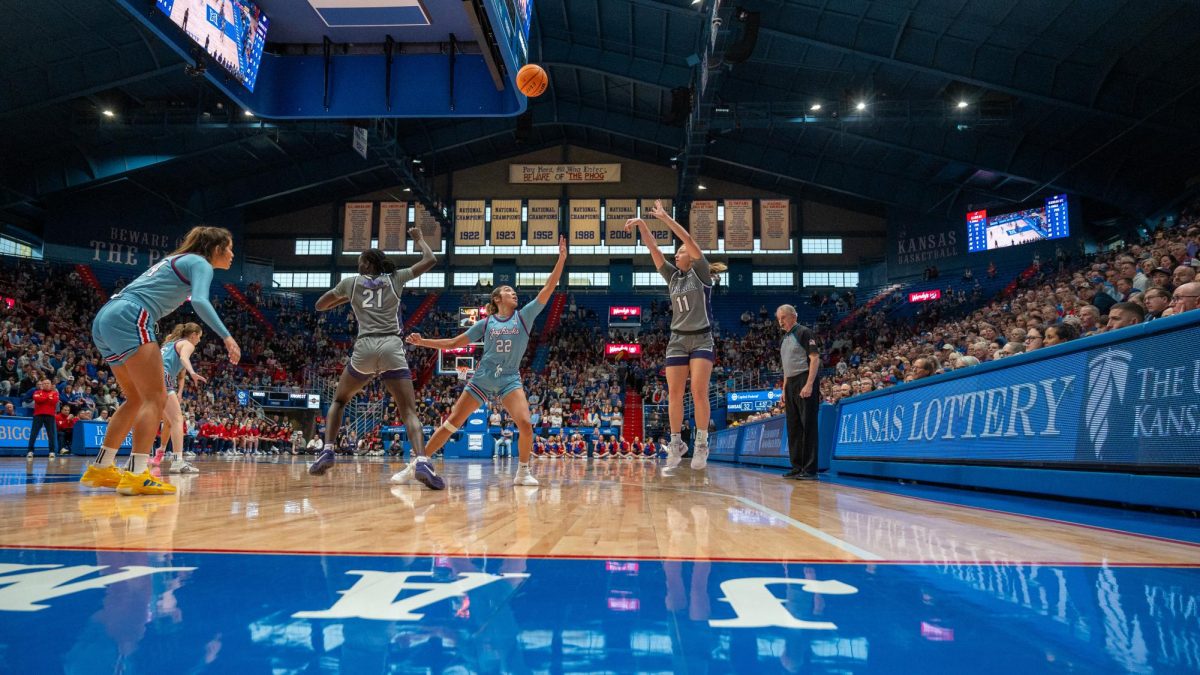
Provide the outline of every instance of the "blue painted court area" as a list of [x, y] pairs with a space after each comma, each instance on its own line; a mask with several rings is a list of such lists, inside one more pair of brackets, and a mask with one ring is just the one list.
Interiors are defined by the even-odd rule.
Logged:
[[983, 563], [936, 565], [793, 564], [605, 560], [119, 552], [10, 549], [0, 552], [0, 662], [6, 672], [237, 672], [241, 673], [382, 672], [920, 672], [924, 673], [999, 672], [1194, 672], [1200, 669], [1200, 570], [1193, 568], [1090, 567]]

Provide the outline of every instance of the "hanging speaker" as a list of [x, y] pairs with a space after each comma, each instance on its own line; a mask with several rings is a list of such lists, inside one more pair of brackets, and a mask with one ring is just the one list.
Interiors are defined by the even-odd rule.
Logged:
[[745, 10], [739, 8], [736, 15], [737, 20], [743, 24], [742, 34], [739, 40], [728, 47], [723, 58], [726, 63], [735, 64], [743, 63], [751, 57], [756, 45], [760, 23], [760, 13]]

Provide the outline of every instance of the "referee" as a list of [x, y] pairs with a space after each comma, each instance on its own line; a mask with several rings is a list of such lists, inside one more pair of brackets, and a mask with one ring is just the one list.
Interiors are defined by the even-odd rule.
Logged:
[[817, 422], [820, 400], [817, 378], [820, 363], [817, 342], [814, 333], [806, 327], [799, 325], [795, 306], [784, 304], [776, 310], [777, 321], [784, 334], [780, 349], [781, 362], [784, 374], [783, 401], [785, 408], [791, 469], [784, 477], [799, 480], [817, 478]]

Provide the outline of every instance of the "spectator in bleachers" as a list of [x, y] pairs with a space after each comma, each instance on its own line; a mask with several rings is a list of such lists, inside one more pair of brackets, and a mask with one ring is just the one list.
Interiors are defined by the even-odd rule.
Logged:
[[1182, 285], [1177, 288], [1173, 296], [1170, 310], [1173, 315], [1195, 310], [1200, 306], [1200, 282], [1193, 281]]
[[1108, 321], [1105, 328], [1105, 332], [1109, 332], [1138, 324], [1143, 322], [1145, 317], [1145, 311], [1141, 306], [1131, 302], [1122, 302], [1113, 306], [1109, 313]]

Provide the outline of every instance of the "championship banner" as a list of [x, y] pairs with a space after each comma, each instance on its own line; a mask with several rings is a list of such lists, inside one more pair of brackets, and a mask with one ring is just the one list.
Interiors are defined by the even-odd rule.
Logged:
[[621, 181], [621, 164], [509, 164], [509, 182], [516, 184], [559, 184], [582, 183], [615, 183]]
[[374, 202], [347, 202], [344, 207], [343, 238], [343, 252], [361, 252], [371, 248], [373, 210]]
[[569, 200], [569, 245], [574, 246], [597, 246], [600, 242], [600, 199], [591, 199], [589, 200]]
[[605, 245], [610, 246], [634, 246], [636, 242], [636, 231], [624, 232], [624, 226], [626, 221], [636, 216], [636, 200], [610, 199], [606, 201], [605, 228]]
[[528, 203], [528, 241], [529, 245], [553, 246], [557, 245], [559, 234], [559, 200], [534, 200], [530, 199]]
[[455, 210], [455, 246], [481, 246], [484, 242], [483, 238], [485, 219], [485, 202], [481, 200], [457, 200]]
[[760, 200], [760, 208], [762, 228], [762, 250], [785, 250], [789, 249], [790, 233], [790, 200], [785, 199], [765, 200]]
[[406, 232], [408, 224], [408, 212], [409, 204], [405, 202], [380, 202], [379, 248], [387, 252], [404, 252], [406, 248]]
[[521, 200], [493, 200], [491, 208], [491, 245], [496, 246], [519, 246], [521, 239], [521, 210], [522, 205]]
[[[669, 227], [663, 222], [653, 217], [651, 214], [656, 199], [640, 199], [641, 216], [648, 226], [656, 242], [660, 246], [669, 246], [673, 244], [674, 240], [674, 236]], [[663, 206], [669, 215], [672, 211], [671, 200], [663, 200]]]
[[690, 233], [700, 249], [707, 251], [715, 251], [718, 247], [717, 224], [717, 201], [694, 201], [691, 206], [689, 218]]
[[416, 203], [414, 206], [415, 216], [414, 225], [420, 229], [426, 242], [427, 242], [433, 251], [440, 251], [442, 247], [442, 230], [441, 225], [435, 216], [428, 211], [422, 204]]
[[724, 201], [725, 213], [725, 251], [753, 251], [753, 199], [728, 199]]

